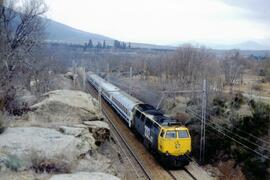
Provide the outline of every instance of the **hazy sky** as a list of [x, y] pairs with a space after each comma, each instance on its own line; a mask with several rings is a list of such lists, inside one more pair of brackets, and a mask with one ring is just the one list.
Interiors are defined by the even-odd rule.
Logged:
[[47, 17], [82, 30], [90, 32], [105, 35], [117, 39], [125, 41], [140, 42], [162, 44], [176, 44], [180, 42], [219, 43], [238, 43], [251, 40], [261, 42], [266, 42], [270, 41], [270, 0], [45, 0], [50, 8]]

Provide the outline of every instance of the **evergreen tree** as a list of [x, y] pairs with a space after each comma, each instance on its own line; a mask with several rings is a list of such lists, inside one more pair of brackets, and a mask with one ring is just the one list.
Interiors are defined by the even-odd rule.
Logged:
[[122, 44], [122, 48], [125, 49], [126, 49], [126, 43], [124, 41]]
[[121, 48], [121, 45], [120, 41], [116, 40], [114, 40], [114, 48]]
[[91, 39], [90, 39], [88, 43], [88, 47], [91, 48], [93, 48], [93, 43]]
[[102, 48], [102, 44], [103, 43], [99, 42], [98, 43], [96, 46], [96, 48]]
[[106, 43], [104, 39], [103, 43], [103, 47], [105, 50], [106, 46]]

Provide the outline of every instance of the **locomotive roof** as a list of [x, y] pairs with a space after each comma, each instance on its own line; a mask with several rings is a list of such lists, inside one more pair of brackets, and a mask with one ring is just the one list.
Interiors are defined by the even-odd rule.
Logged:
[[152, 119], [158, 123], [159, 124], [163, 126], [178, 125], [180, 124], [177, 120], [164, 116], [165, 115], [161, 112], [157, 110], [152, 106], [148, 104], [139, 104], [138, 107], [138, 109], [147, 114], [147, 115], [151, 115]]

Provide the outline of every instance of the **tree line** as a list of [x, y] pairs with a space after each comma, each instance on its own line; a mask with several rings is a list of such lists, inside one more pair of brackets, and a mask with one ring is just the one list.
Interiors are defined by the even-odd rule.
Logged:
[[131, 47], [131, 43], [122, 42], [117, 40], [114, 40], [113, 45], [107, 44], [105, 40], [103, 40], [103, 42], [98, 41], [95, 45], [93, 41], [91, 40], [93, 39], [89, 39], [88, 43], [85, 43], [83, 48], [84, 50], [89, 49], [94, 49], [92, 48], [101, 49], [107, 49], [111, 48], [120, 49], [130, 49]]

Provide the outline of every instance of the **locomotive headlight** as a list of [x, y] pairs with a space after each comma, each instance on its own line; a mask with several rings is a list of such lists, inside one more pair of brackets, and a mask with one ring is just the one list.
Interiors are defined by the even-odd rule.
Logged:
[[177, 149], [181, 148], [180, 147], [180, 144], [176, 144], [175, 147]]

